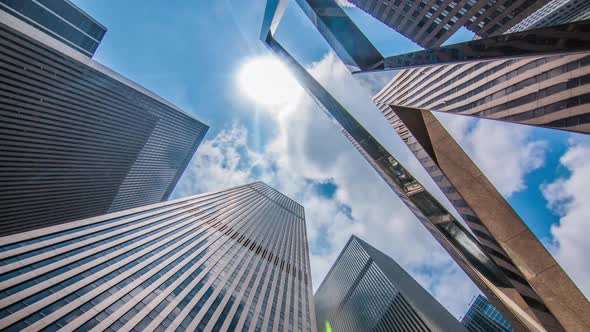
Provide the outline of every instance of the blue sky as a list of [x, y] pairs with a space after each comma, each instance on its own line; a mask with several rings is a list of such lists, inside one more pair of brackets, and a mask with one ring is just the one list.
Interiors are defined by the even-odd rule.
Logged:
[[[258, 38], [265, 1], [220, 0], [216, 1], [176, 1], [134, 0], [118, 1], [74, 0], [74, 2], [107, 27], [108, 31], [95, 56], [96, 60], [144, 86], [191, 113], [212, 127], [175, 192], [175, 196], [188, 195], [262, 179], [305, 205], [312, 258], [313, 283], [317, 286], [351, 233], [355, 233], [394, 258], [456, 316], [461, 315], [477, 291], [462, 273], [396, 199], [366, 163], [305, 96], [294, 95], [293, 101], [271, 110], [248, 99], [236, 82], [241, 66], [250, 59], [270, 55]], [[551, 226], [566, 221], [578, 228], [574, 213], [580, 214], [577, 203], [584, 197], [575, 196], [573, 179], [586, 171], [566, 162], [584, 153], [588, 139], [564, 132], [480, 121], [441, 115], [441, 120], [509, 201], [534, 232], [560, 257], [569, 257], [551, 231]], [[277, 37], [280, 42], [345, 104], [353, 114], [428, 186], [434, 187], [370, 100], [370, 88], [346, 72], [337, 58], [330, 56], [328, 46], [308, 20], [292, 1], [281, 24]], [[419, 50], [417, 46], [356, 8], [345, 9], [384, 55]], [[561, 263], [572, 271], [578, 284], [590, 281], [590, 268], [565, 259]], [[448, 43], [472, 39], [472, 33], [461, 29]], [[496, 141], [485, 141], [489, 133], [499, 135]], [[496, 155], [482, 155], [481, 151], [503, 151]], [[577, 247], [567, 251], [575, 253], [581, 250]], [[576, 233], [563, 230], [560, 234]]]

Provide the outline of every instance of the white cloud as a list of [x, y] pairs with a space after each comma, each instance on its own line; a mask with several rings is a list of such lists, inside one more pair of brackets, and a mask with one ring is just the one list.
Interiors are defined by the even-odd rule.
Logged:
[[337, 0], [337, 2], [340, 6], [345, 7], [352, 7], [352, 8], [356, 7], [355, 5], [348, 0]]
[[561, 164], [569, 171], [570, 175], [556, 180], [541, 187], [544, 195], [548, 202], [548, 206], [562, 216], [558, 224], [552, 226], [551, 231], [555, 241], [553, 249], [556, 258], [586, 296], [590, 299], [590, 262], [587, 257], [590, 250], [590, 241], [587, 240], [590, 233], [590, 224], [588, 220], [590, 213], [590, 206], [587, 201], [590, 196], [590, 142], [585, 142], [573, 142], [567, 151], [560, 159]]
[[[175, 197], [208, 191], [213, 191], [257, 180], [262, 180], [301, 203], [305, 207], [308, 237], [310, 243], [313, 285], [318, 286], [350, 236], [355, 234], [393, 258], [425, 287], [457, 317], [463, 314], [473, 296], [478, 292], [474, 285], [419, 222], [392, 192], [383, 181], [329, 120], [305, 94], [289, 105], [271, 113], [277, 129], [275, 137], [260, 151], [249, 150], [248, 136], [254, 134], [240, 125], [233, 125], [203, 143], [175, 192]], [[340, 62], [331, 54], [310, 67], [310, 72], [321, 82], [397, 157], [430, 187], [434, 185], [372, 103], [370, 90], [362, 87]], [[332, 198], [319, 195], [316, 184], [330, 182], [338, 187]]]
[[531, 127], [489, 120], [478, 120], [466, 117], [447, 114], [436, 114], [437, 116], [462, 147], [488, 178], [505, 197], [510, 197], [512, 194], [526, 189], [525, 176], [535, 170], [543, 166], [547, 149], [547, 141], [531, 140], [530, 135]]

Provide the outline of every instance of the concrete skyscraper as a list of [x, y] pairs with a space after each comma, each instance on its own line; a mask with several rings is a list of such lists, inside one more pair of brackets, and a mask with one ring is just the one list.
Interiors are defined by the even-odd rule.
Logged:
[[464, 317], [462, 318], [461, 323], [471, 332], [514, 332], [514, 328], [510, 324], [494, 306], [482, 296], [478, 295], [474, 300]]
[[314, 295], [318, 331], [325, 332], [328, 324], [334, 331], [349, 332], [358, 332], [373, 331], [377, 332], [402, 331], [415, 331], [419, 332], [436, 331], [449, 331], [458, 332], [467, 331], [454, 317], [392, 259], [357, 237], [353, 234]]
[[430, 1], [424, 0], [391, 0], [387, 1], [377, 0], [350, 0], [350, 2], [419, 45], [428, 48], [440, 46], [458, 30], [463, 26], [480, 36], [485, 37], [501, 34], [524, 19], [547, 3], [547, 0], [501, 0], [497, 1], [477, 0], [463, 0], [459, 1], [445, 0]]
[[[0, 236], [159, 202], [168, 198], [209, 127], [157, 95], [94, 61], [84, 54], [54, 38], [7, 11], [0, 10], [0, 167]], [[8, 2], [27, 6], [41, 3], [46, 1], [2, 1], [1, 10]], [[67, 1], [48, 1], [52, 6], [62, 3], [69, 9]], [[39, 19], [38, 24], [48, 23]]]
[[214, 193], [208, 193], [150, 205], [0, 238], [0, 328], [9, 331], [33, 330], [142, 331], [185, 330], [196, 331], [315, 331], [314, 305], [303, 207], [265, 184], [259, 182]]
[[0, 0], [0, 9], [10, 13], [62, 42], [85, 55], [92, 56], [96, 50], [105, 34], [107, 29], [101, 24], [68, 0]]
[[402, 70], [374, 97], [374, 101], [387, 118], [391, 112], [391, 107], [401, 106], [477, 117], [585, 133], [590, 133], [590, 55], [583, 53], [573, 55], [515, 59], [443, 65], [406, 69]]

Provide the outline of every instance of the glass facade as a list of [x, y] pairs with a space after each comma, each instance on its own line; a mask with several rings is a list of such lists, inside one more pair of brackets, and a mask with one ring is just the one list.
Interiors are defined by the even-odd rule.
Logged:
[[251, 330], [260, 331], [315, 331], [308, 250], [303, 207], [266, 185], [259, 182], [214, 193], [204, 194], [105, 215], [0, 238], [0, 324], [6, 331], [39, 330], [120, 331], [209, 330], [220, 331]]
[[3, 10], [19, 18], [82, 53], [88, 56], [92, 56], [106, 33], [107, 29], [68, 0], [0, 0], [0, 10]]
[[460, 322], [471, 332], [514, 332], [515, 330], [496, 308], [483, 296], [479, 295], [474, 301], [465, 315]]
[[2, 137], [0, 180], [0, 236], [154, 203], [167, 199], [206, 133], [207, 126], [155, 94], [126, 79], [77, 52], [50, 47], [43, 38], [53, 39], [44, 35], [31, 33], [29, 25], [6, 14], [6, 21], [0, 22], [0, 130]]
[[334, 331], [377, 331], [381, 332], [392, 331], [464, 331], [457, 320], [449, 313], [413, 279], [390, 258], [356, 237], [352, 236], [320, 286], [314, 297], [318, 331], [328, 332], [327, 326]]

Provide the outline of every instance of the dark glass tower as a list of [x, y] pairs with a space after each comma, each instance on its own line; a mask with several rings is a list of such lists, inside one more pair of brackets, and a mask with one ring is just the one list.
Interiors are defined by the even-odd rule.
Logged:
[[94, 53], [99, 45], [107, 30], [105, 27], [68, 0], [0, 0], [0, 9], [5, 11], [26, 22], [57, 39], [80, 52], [91, 57]]
[[30, 330], [133, 331], [195, 330], [220, 331], [315, 331], [315, 323], [308, 250], [303, 207], [265, 184], [259, 182], [222, 191], [174, 200], [0, 238], [0, 327], [10, 331]]
[[154, 203], [167, 199], [203, 138], [208, 127], [157, 95], [94, 61], [12, 15], [0, 10], [0, 150], [0, 236]]
[[325, 332], [328, 325], [335, 331], [359, 332], [414, 331], [418, 332], [435, 331], [466, 331], [455, 318], [392, 259], [357, 237], [353, 235], [349, 240], [314, 296], [318, 331]]
[[462, 324], [471, 332], [514, 332], [513, 328], [507, 320], [502, 315], [485, 297], [478, 295], [461, 321]]

